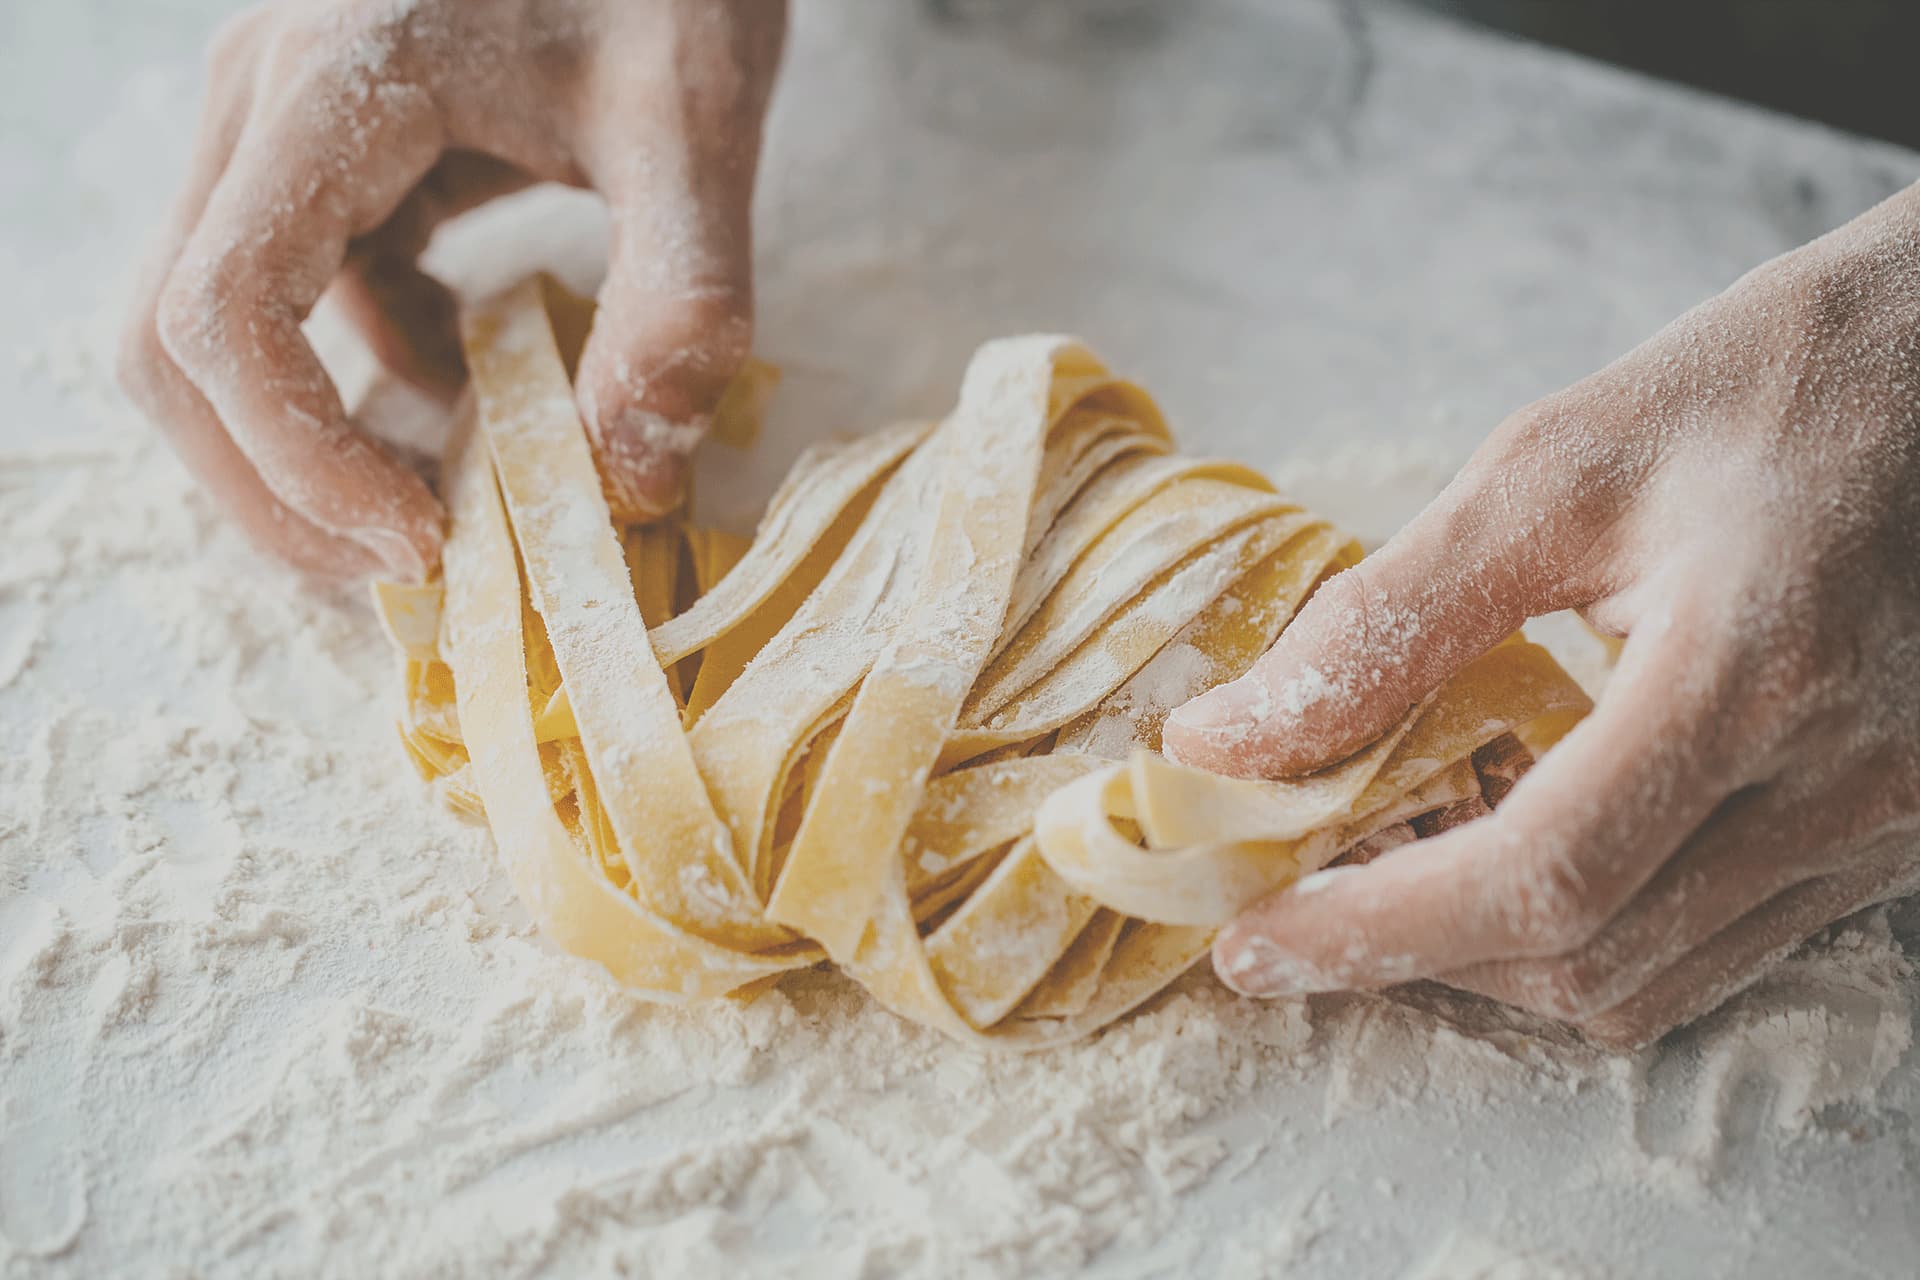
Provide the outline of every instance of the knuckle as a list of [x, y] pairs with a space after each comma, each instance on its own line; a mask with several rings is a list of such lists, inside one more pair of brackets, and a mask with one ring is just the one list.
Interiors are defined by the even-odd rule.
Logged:
[[1569, 467], [1605, 474], [1611, 469], [1603, 465], [1612, 453], [1611, 433], [1596, 430], [1596, 426], [1608, 417], [1602, 405], [1604, 393], [1590, 380], [1543, 397], [1510, 415], [1492, 434], [1482, 452], [1484, 461], [1503, 472], [1519, 472], [1541, 484], [1569, 474]]
[[153, 330], [165, 353], [184, 367], [191, 368], [202, 365], [217, 347], [222, 295], [212, 272], [184, 272], [176, 270], [162, 288], [156, 309]]
[[1591, 939], [1605, 921], [1605, 905], [1573, 859], [1560, 854], [1517, 859], [1508, 888], [1513, 916], [1510, 923], [1516, 939], [1530, 949], [1551, 955], [1573, 950]]
[[1797, 321], [1802, 332], [1813, 333], [1843, 331], [1855, 325], [1864, 310], [1871, 306], [1871, 294], [1863, 288], [1855, 260], [1850, 255], [1829, 253], [1789, 271], [1779, 269], [1765, 277], [1787, 300], [1789, 314]]
[[1330, 577], [1316, 589], [1310, 602], [1315, 616], [1355, 634], [1364, 633], [1372, 606], [1368, 576], [1371, 572], [1364, 561]]
[[1381, 580], [1381, 561], [1363, 561], [1328, 580], [1314, 597], [1323, 621], [1334, 623], [1363, 645], [1367, 652], [1388, 656], [1401, 654], [1409, 637], [1418, 633], [1419, 619], [1396, 603], [1393, 592]]
[[1443, 522], [1443, 533], [1452, 543], [1474, 549], [1476, 570], [1490, 597], [1504, 607], [1524, 602], [1528, 612], [1546, 612], [1562, 606], [1557, 595], [1589, 566], [1606, 531], [1626, 510], [1624, 448], [1613, 432], [1598, 428], [1594, 411], [1585, 405], [1596, 393], [1577, 388], [1525, 407], [1501, 424], [1466, 465], [1435, 508]]
[[1514, 524], [1529, 524], [1529, 542], [1540, 554], [1564, 561], [1561, 572], [1575, 572], [1575, 566], [1591, 557], [1632, 506], [1634, 496], [1645, 486], [1655, 460], [1640, 420], [1643, 410], [1635, 400], [1598, 380], [1590, 380], [1527, 409], [1504, 468], [1511, 478], [1502, 489], [1518, 497]]
[[241, 242], [214, 253], [188, 253], [167, 277], [157, 300], [155, 326], [161, 343], [174, 362], [191, 373], [203, 372], [242, 343], [282, 339], [298, 330], [303, 315], [289, 301], [303, 296], [318, 297], [326, 281], [313, 278], [320, 260], [308, 261], [280, 246]]
[[1554, 436], [1563, 426], [1566, 415], [1561, 406], [1564, 392], [1531, 403], [1512, 413], [1498, 425], [1475, 456], [1474, 463], [1497, 468], [1519, 463], [1531, 458], [1551, 443]]

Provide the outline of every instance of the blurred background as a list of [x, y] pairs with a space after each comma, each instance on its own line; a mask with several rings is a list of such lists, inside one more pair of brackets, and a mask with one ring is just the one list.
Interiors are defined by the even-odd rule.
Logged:
[[[1920, 48], [1920, 0], [1387, 0], [1656, 76], [1885, 140], [1920, 147], [1920, 80], [1913, 63]], [[1159, 0], [1082, 0], [1076, 4], [1041, 7], [1073, 12], [1080, 30], [1119, 44], [1148, 39], [1168, 21], [1173, 5]], [[954, 23], [1037, 18], [1032, 0], [924, 0], [933, 13]], [[1362, 33], [1378, 0], [1331, 0], [1355, 35]], [[1250, 0], [1251, 7], [1268, 7], [1278, 0]]]
[[1411, 0], [1416, 6], [1447, 13], [1490, 28], [1856, 132], [1912, 146], [1920, 146], [1920, 78], [1914, 63], [1920, 52], [1920, 0]]

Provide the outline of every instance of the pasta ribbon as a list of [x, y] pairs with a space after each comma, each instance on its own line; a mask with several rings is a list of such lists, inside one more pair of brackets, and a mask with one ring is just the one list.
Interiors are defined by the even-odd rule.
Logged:
[[[1154, 401], [1067, 337], [996, 340], [976, 353], [951, 415], [808, 450], [778, 490], [750, 542], [678, 518], [624, 526], [612, 518], [569, 385], [591, 305], [536, 279], [466, 314], [462, 331], [473, 384], [444, 481], [452, 523], [440, 584], [376, 587], [375, 604], [403, 662], [402, 742], [447, 803], [488, 822], [522, 902], [554, 941], [662, 1001], [751, 994], [789, 970], [830, 960], [893, 1010], [960, 1038], [1033, 1048], [1084, 1036], [1150, 998], [1204, 955], [1215, 928], [1254, 900], [1398, 825], [1501, 795], [1474, 772], [1486, 752], [1529, 761], [1587, 710], [1587, 699], [1544, 651], [1515, 638], [1473, 662], [1377, 742], [1318, 775], [1273, 783], [1231, 780], [1176, 766], [1155, 754], [1168, 710], [1250, 667], [1322, 581], [1359, 560], [1358, 546], [1240, 465], [1179, 457]], [[725, 438], [752, 441], [774, 372], [755, 363], [720, 407]]]

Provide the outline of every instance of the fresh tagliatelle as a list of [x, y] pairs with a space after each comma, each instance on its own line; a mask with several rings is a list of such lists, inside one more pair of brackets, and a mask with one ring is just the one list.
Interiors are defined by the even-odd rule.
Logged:
[[[375, 600], [405, 663], [404, 742], [448, 803], [489, 823], [519, 896], [547, 936], [647, 994], [677, 1001], [750, 993], [789, 970], [830, 960], [894, 1011], [964, 1039], [1037, 1047], [1086, 1035], [1155, 994], [1204, 955], [1215, 928], [1256, 899], [1331, 861], [1362, 859], [1485, 809], [1589, 704], [1546, 652], [1515, 637], [1469, 665], [1376, 743], [1317, 775], [1277, 783], [1232, 780], [1177, 766], [1155, 754], [1167, 710], [1248, 668], [1323, 580], [1358, 561], [1358, 546], [1236, 464], [1180, 457], [1152, 398], [1065, 337], [992, 341], [975, 354], [950, 417], [812, 449], [792, 468], [750, 542], [679, 520], [620, 527], [612, 520], [569, 382], [592, 309], [544, 281], [531, 281], [464, 317], [473, 395], [445, 474], [451, 524], [442, 584], [378, 587]], [[757, 364], [721, 405], [721, 433], [749, 440], [771, 373]]]

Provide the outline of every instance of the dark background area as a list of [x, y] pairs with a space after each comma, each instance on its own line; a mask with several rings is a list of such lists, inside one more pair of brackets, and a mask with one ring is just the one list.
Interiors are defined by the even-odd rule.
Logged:
[[1412, 0], [1416, 5], [1532, 40], [1872, 136], [1920, 148], [1920, 0]]

